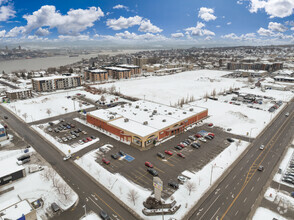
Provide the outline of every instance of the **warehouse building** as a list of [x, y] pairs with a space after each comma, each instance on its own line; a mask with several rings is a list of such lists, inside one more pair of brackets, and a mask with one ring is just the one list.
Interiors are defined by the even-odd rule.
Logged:
[[184, 131], [185, 127], [198, 122], [202, 120], [208, 116], [208, 109], [194, 106], [187, 110], [183, 110], [163, 105], [141, 100], [138, 101], [115, 107], [108, 109], [100, 109], [87, 114], [87, 122], [96, 126], [117, 136], [121, 140], [129, 142], [133, 145], [144, 148], [154, 143], [170, 136]]

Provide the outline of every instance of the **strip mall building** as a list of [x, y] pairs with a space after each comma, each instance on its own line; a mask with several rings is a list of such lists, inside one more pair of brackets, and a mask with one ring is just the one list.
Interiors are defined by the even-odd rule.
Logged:
[[87, 113], [87, 122], [96, 126], [117, 136], [122, 140], [130, 142], [130, 143], [138, 146], [144, 148], [154, 143], [154, 141], [159, 141], [170, 136], [184, 131], [184, 128], [192, 124], [199, 122], [208, 116], [208, 109], [196, 106], [193, 106], [186, 109], [179, 109], [146, 101], [142, 100], [115, 107], [108, 109], [101, 109]]

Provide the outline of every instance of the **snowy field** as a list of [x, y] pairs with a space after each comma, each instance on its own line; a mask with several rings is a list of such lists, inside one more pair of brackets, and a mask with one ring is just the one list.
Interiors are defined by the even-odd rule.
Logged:
[[[38, 219], [44, 219], [45, 215], [45, 212], [50, 213], [51, 208], [50, 207], [53, 202], [55, 202], [59, 205], [61, 209], [66, 210], [72, 206], [77, 200], [78, 196], [71, 188], [67, 188], [72, 196], [67, 200], [60, 194], [57, 193], [53, 186], [51, 181], [45, 180], [43, 177], [44, 172], [49, 168], [44, 166], [44, 170], [33, 173], [28, 173], [29, 166], [33, 166], [30, 164], [24, 164], [26, 171], [26, 177], [20, 179], [7, 185], [1, 187], [1, 190], [8, 188], [13, 186], [15, 189], [0, 196], [0, 210], [4, 209], [4, 208], [17, 202], [21, 199], [27, 199], [30, 203], [38, 199], [42, 198], [44, 202], [44, 207], [37, 209], [37, 213]], [[12, 151], [0, 151], [0, 158], [7, 160], [14, 160], [16, 163], [16, 158], [24, 153], [20, 150], [14, 150]], [[64, 186], [68, 186], [58, 174], [55, 172], [54, 178], [58, 181]]]
[[244, 86], [245, 80], [239, 80], [227, 78], [220, 77], [231, 72], [226, 71], [206, 70], [199, 70], [195, 71], [184, 72], [167, 76], [151, 77], [143, 79], [137, 79], [126, 81], [120, 81], [113, 83], [95, 86], [93, 87], [98, 87], [109, 88], [114, 85], [117, 91], [120, 91], [122, 94], [152, 101], [168, 105], [177, 103], [179, 99], [194, 96], [195, 100], [201, 98], [207, 93], [209, 94], [215, 89], [217, 93], [226, 90], [230, 89], [230, 87], [235, 88]]
[[[88, 142], [81, 145], [77, 143], [69, 145], [67, 144], [60, 143], [52, 136], [44, 131], [48, 125], [47, 122], [46, 124], [36, 125], [32, 125], [31, 127], [48, 141], [50, 142], [61, 151], [65, 154], [78, 152], [79, 151], [84, 148], [88, 147], [88, 146], [93, 144], [99, 141], [99, 138], [97, 138], [93, 140]], [[79, 142], [77, 141], [81, 139], [76, 139], [76, 142]], [[41, 127], [43, 128], [40, 128]]]
[[[201, 170], [194, 174], [184, 170], [183, 174], [188, 176], [192, 179], [190, 181], [195, 184], [196, 190], [190, 194], [185, 186], [187, 183], [180, 185], [179, 189], [171, 196], [177, 201], [177, 205], [181, 205], [181, 208], [172, 217], [178, 219], [182, 219], [185, 214], [189, 211], [206, 192], [211, 186], [248, 146], [248, 142], [241, 142], [235, 141], [213, 160], [209, 163]], [[100, 152], [96, 149], [83, 156], [83, 157], [74, 161], [81, 167], [103, 185], [119, 199], [132, 209], [136, 211], [142, 218], [154, 220], [161, 219], [163, 218], [160, 216], [156, 216], [148, 217], [142, 214], [143, 205], [142, 202], [146, 200], [147, 197], [151, 195], [150, 191], [134, 183], [117, 173], [113, 174], [95, 161], [96, 157], [101, 162]], [[139, 197], [135, 204], [128, 200], [128, 194], [132, 189], [138, 192]], [[213, 169], [212, 181], [210, 184], [210, 177], [211, 169]], [[165, 202], [171, 202], [171, 197]]]
[[18, 100], [17, 102], [5, 103], [1, 104], [26, 122], [31, 122], [36, 121], [47, 118], [64, 114], [72, 112], [91, 107], [94, 105], [89, 105], [87, 106], [82, 104], [80, 102], [66, 97], [74, 95], [78, 92], [76, 91], [67, 92], [57, 93], [53, 94], [25, 100]]
[[279, 220], [286, 220], [288, 219], [284, 218], [280, 215], [274, 212], [272, 212], [272, 211], [262, 207], [259, 207], [256, 211], [252, 219], [253, 220], [270, 220], [275, 218]]
[[101, 219], [96, 213], [90, 212], [92, 213], [86, 214], [88, 215], [80, 219], [81, 220], [101, 220]]

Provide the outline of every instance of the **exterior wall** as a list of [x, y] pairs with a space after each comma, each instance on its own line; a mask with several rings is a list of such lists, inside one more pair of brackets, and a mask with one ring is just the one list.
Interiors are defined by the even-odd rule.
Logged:
[[0, 131], [0, 141], [7, 140], [7, 134], [5, 128], [1, 126]]
[[14, 181], [23, 177], [24, 177], [24, 173], [23, 170], [21, 170], [19, 171], [3, 177], [0, 177], [0, 186], [4, 185], [12, 181]]
[[31, 90], [25, 90], [27, 91], [13, 92], [6, 92], [6, 96], [10, 99], [21, 99], [28, 98], [32, 97], [32, 93]]
[[65, 89], [70, 88], [81, 86], [81, 80], [80, 76], [75, 76], [73, 77], [61, 78], [45, 80], [36, 80], [32, 79], [33, 88], [34, 90], [39, 92], [50, 91], [61, 89]]
[[29, 213], [25, 215], [25, 219], [28, 220], [37, 220], [36, 210], [35, 209], [31, 209], [33, 210]]
[[87, 122], [94, 125], [115, 135], [120, 137], [121, 140], [130, 141], [137, 146], [144, 148], [149, 145], [152, 144], [154, 139], [159, 140], [172, 135], [175, 135], [184, 131], [184, 128], [203, 119], [208, 116], [208, 111], [206, 108], [206, 110], [187, 119], [181, 121], [173, 125], [167, 127], [159, 131], [149, 135], [145, 137], [140, 137], [140, 136], [130, 132], [123, 130], [120, 129], [110, 125], [106, 122], [104, 121], [87, 114]]

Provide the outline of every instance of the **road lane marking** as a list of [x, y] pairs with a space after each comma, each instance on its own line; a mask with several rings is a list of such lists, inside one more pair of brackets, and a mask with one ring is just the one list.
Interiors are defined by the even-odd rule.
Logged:
[[254, 187], [253, 188], [252, 186], [251, 191], [253, 191]]
[[118, 216], [120, 217], [118, 218], [125, 219], [121, 217], [110, 205], [107, 204], [109, 203], [107, 203], [100, 197], [95, 193], [96, 196], [106, 205]]
[[241, 172], [243, 168], [243, 165], [240, 169]]
[[260, 180], [260, 177], [258, 177], [257, 182]]
[[237, 178], [236, 177], [236, 175], [234, 175], [233, 179]]
[[220, 208], [220, 206], [211, 218], [210, 220], [212, 220], [219, 210]]
[[103, 210], [90, 196], [89, 198], [96, 206], [102, 210]]
[[243, 202], [244, 204], [246, 202], [247, 198], [248, 197], [246, 197]]
[[230, 184], [226, 185], [225, 189], [229, 186], [229, 185]]
[[239, 210], [235, 213], [235, 216], [238, 214]]
[[220, 194], [211, 204], [208, 208], [199, 219], [200, 220], [203, 218], [203, 217], [211, 207], [217, 200], [220, 196]]

